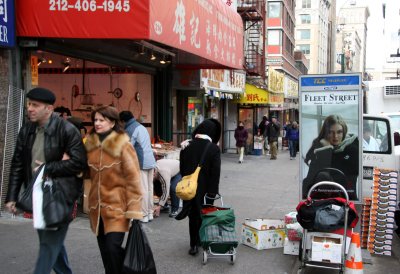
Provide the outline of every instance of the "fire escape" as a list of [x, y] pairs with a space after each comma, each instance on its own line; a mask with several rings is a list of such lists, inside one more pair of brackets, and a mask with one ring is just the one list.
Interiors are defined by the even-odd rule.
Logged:
[[244, 24], [244, 45], [245, 69], [248, 76], [256, 76], [265, 79], [265, 48], [264, 44], [265, 38], [265, 0], [238, 0], [238, 12], [241, 16]]

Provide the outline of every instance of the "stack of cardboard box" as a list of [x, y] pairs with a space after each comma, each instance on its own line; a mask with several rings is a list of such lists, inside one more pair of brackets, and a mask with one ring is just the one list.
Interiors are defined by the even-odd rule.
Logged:
[[374, 171], [373, 192], [371, 204], [368, 244], [368, 249], [372, 254], [386, 255], [391, 256], [392, 244], [394, 228], [395, 225], [394, 218], [397, 196], [397, 179], [398, 175], [397, 171], [375, 168]]
[[364, 198], [362, 207], [361, 226], [361, 248], [367, 248], [368, 240], [369, 227], [370, 217], [371, 205], [372, 199], [371, 197], [368, 197]]

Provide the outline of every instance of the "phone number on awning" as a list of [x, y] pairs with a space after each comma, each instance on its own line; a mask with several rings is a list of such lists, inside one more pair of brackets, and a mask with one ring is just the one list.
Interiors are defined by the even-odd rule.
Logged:
[[98, 11], [111, 12], [130, 12], [130, 5], [129, 0], [116, 0], [118, 1], [110, 0], [78, 0], [74, 3], [70, 3], [74, 1], [62, 0], [49, 0], [49, 11], [66, 11], [73, 10], [85, 12], [94, 12]]

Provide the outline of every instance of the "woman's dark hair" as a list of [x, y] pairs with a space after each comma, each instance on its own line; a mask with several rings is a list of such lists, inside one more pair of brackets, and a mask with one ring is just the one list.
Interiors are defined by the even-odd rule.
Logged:
[[[95, 114], [98, 113], [102, 115], [105, 118], [115, 123], [113, 130], [119, 133], [123, 133], [125, 131], [124, 130], [119, 119], [119, 114], [116, 108], [115, 108], [111, 106], [102, 106], [92, 111], [91, 116], [91, 120], [94, 126], [94, 124]], [[90, 132], [91, 133], [95, 133], [95, 128], [93, 127]]]
[[348, 130], [347, 125], [342, 117], [338, 115], [329, 115], [325, 119], [318, 136], [314, 141], [316, 141], [318, 142], [323, 139], [327, 139], [331, 126], [338, 124], [342, 126], [343, 130], [343, 139], [346, 138]]

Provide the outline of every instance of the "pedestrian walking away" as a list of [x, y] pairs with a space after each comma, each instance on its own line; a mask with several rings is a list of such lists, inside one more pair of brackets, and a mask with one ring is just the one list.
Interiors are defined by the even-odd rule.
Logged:
[[262, 120], [259, 125], [260, 136], [261, 134], [264, 138], [264, 147], [263, 154], [267, 154], [268, 149], [269, 151], [268, 144], [267, 131], [266, 129], [269, 123], [267, 116], [263, 116]]
[[298, 144], [299, 142], [299, 130], [298, 125], [296, 121], [294, 121], [291, 125], [291, 126], [287, 128], [286, 135], [288, 139], [289, 143], [290, 160], [295, 159], [296, 157]]
[[[73, 213], [75, 202], [81, 193], [82, 183], [82, 175], [87, 166], [86, 154], [79, 132], [75, 126], [54, 113], [54, 105], [56, 98], [52, 91], [40, 87], [30, 90], [27, 94], [27, 108], [29, 121], [23, 125], [19, 132], [11, 165], [8, 190], [6, 200], [6, 206], [10, 212], [16, 213], [16, 204], [22, 184], [26, 188], [32, 179], [36, 170], [44, 163], [43, 177], [57, 181], [65, 195], [66, 203], [71, 217], [55, 227], [50, 228], [45, 225], [40, 227], [35, 227], [38, 222], [34, 218], [34, 226], [37, 230], [39, 238], [39, 254], [33, 273], [38, 274], [45, 274], [50, 273], [52, 269], [57, 273], [72, 274], [64, 242]], [[43, 194], [34, 190], [32, 195], [34, 200], [43, 199]], [[33, 216], [44, 215], [44, 212], [35, 212], [35, 206]]]
[[271, 121], [266, 127], [268, 142], [270, 146], [270, 151], [271, 155], [270, 159], [272, 160], [276, 160], [277, 158], [278, 144], [278, 138], [280, 135], [280, 130], [281, 126], [277, 120], [276, 116], [272, 116]]
[[154, 203], [153, 194], [154, 184], [153, 186], [154, 173], [154, 169], [156, 166], [156, 162], [153, 151], [151, 146], [151, 142], [149, 134], [146, 128], [138, 122], [130, 111], [122, 111], [119, 116], [124, 125], [125, 130], [130, 138], [130, 140], [136, 151], [139, 162], [140, 168], [140, 178], [143, 190], [142, 210], [144, 215], [142, 221], [146, 223], [153, 220]]
[[[198, 254], [198, 248], [200, 245], [199, 231], [202, 223], [201, 216], [201, 206], [204, 202], [203, 200], [206, 193], [213, 198], [219, 191], [219, 185], [221, 166], [221, 152], [217, 144], [220, 138], [221, 132], [221, 124], [215, 119], [207, 119], [196, 127], [192, 135], [192, 140], [184, 143], [188, 146], [182, 148], [180, 155], [180, 172], [183, 177], [193, 173], [197, 167], [206, 148], [207, 149], [199, 176], [197, 189], [195, 197], [191, 200], [183, 202], [183, 207], [181, 211], [176, 217], [177, 221], [189, 216], [190, 247], [189, 254], [194, 255]], [[213, 200], [206, 200], [207, 204], [213, 204]]]
[[248, 133], [246, 129], [244, 128], [244, 124], [241, 122], [239, 122], [239, 124], [237, 128], [235, 130], [234, 137], [236, 141], [236, 146], [239, 153], [239, 163], [243, 163], [244, 151], [248, 137]]
[[140, 169], [137, 155], [133, 147], [130, 142], [129, 136], [125, 133], [119, 119], [118, 111], [114, 107], [108, 106], [102, 106], [92, 112], [91, 117], [93, 128], [85, 144], [88, 157], [88, 163], [90, 170], [90, 177], [92, 182], [89, 194], [89, 216], [91, 228], [93, 232], [97, 236], [97, 240], [103, 264], [106, 274], [112, 274], [121, 273], [125, 252], [122, 246], [125, 234], [129, 228], [130, 219], [140, 220], [143, 218], [142, 205], [142, 187], [140, 183]]
[[182, 177], [179, 172], [180, 168], [180, 164], [179, 160], [173, 159], [161, 159], [156, 162], [156, 168], [154, 174], [154, 185], [159, 184], [161, 187], [161, 194], [160, 199], [158, 204], [154, 210], [154, 216], [157, 217], [159, 216], [162, 209], [169, 209], [167, 202], [169, 196], [170, 197], [171, 203], [169, 217], [176, 217], [178, 213], [180, 200], [176, 195], [176, 184], [180, 181]]

